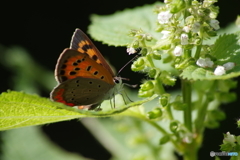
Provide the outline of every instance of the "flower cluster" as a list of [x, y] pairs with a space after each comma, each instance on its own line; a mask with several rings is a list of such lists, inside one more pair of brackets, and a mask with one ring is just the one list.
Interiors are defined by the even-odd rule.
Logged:
[[[179, 0], [172, 1], [168, 0], [165, 0], [166, 6], [162, 7], [159, 7], [156, 11], [158, 14], [157, 18], [159, 26], [158, 27], [158, 31], [161, 31], [163, 37], [158, 41], [157, 49], [165, 50], [166, 53], [170, 53], [177, 58], [178, 57], [182, 57], [182, 60], [175, 61], [175, 66], [179, 66], [180, 63], [182, 66], [188, 66], [186, 65], [182, 65], [181, 63], [185, 63], [188, 62], [183, 60], [187, 58], [192, 58], [196, 59], [196, 64], [201, 67], [206, 68], [214, 68], [214, 62], [209, 58], [201, 58], [202, 56], [206, 57], [207, 54], [210, 54], [210, 52], [205, 52], [201, 50], [202, 41], [210, 37], [216, 36], [215, 30], [218, 30], [220, 28], [219, 21], [215, 19], [218, 13], [218, 8], [213, 5], [216, 1], [212, 0], [206, 0], [202, 2], [194, 1], [190, 2], [193, 4], [189, 5], [185, 4], [187, 1]], [[233, 62], [229, 62], [222, 66], [218, 65], [213, 72], [213, 74], [218, 75], [223, 75], [226, 71], [231, 69], [235, 66]], [[195, 53], [190, 53], [189, 55], [189, 50], [193, 49], [193, 47], [199, 47], [200, 49], [197, 49]], [[184, 18], [184, 23], [180, 23], [180, 19]], [[182, 13], [186, 10], [187, 12]]]
[[239, 153], [240, 147], [239, 149], [240, 145], [240, 136], [236, 136], [234, 135], [229, 132], [225, 133], [227, 134], [224, 134], [223, 144], [219, 145], [221, 146], [221, 149], [222, 151], [233, 152]]
[[[235, 65], [236, 64], [232, 62], [228, 62], [222, 65], [223, 66], [219, 65], [217, 66], [214, 71], [214, 75], [218, 75], [218, 76], [222, 75], [226, 73], [226, 71], [233, 69]], [[201, 67], [206, 68], [212, 68], [214, 66], [214, 62], [209, 58], [204, 58], [206, 59], [201, 58], [197, 60], [196, 64]]]
[[[216, 31], [220, 28], [218, 19], [216, 20], [219, 10], [214, 4], [217, 0], [205, 0], [200, 2], [195, 0], [191, 1], [179, 0], [166, 0], [163, 2], [167, 5], [159, 6], [155, 9], [157, 24], [156, 31], [161, 33], [162, 36], [157, 38], [145, 33], [142, 29], [136, 30], [131, 30], [130, 35], [134, 37], [133, 42], [128, 45], [127, 52], [130, 54], [134, 54], [138, 53], [142, 56], [136, 60], [132, 65], [132, 70], [148, 73], [149, 77], [154, 79], [152, 83], [151, 93], [145, 94], [148, 89], [140, 91], [140, 95], [143, 97], [148, 97], [155, 93], [154, 86], [158, 84], [155, 82], [160, 82], [165, 85], [174, 85], [176, 78], [166, 71], [164, 73], [160, 68], [154, 67], [157, 62], [153, 60], [160, 60], [164, 63], [169, 63], [177, 70], [182, 71], [190, 65], [195, 65], [212, 71], [212, 74], [218, 76], [224, 75], [227, 71], [232, 69], [236, 65], [232, 62], [229, 62], [223, 65], [218, 64], [215, 57], [211, 53], [211, 45], [207, 44], [203, 44], [203, 40], [216, 36]], [[152, 40], [156, 40], [155, 46], [147, 42]], [[160, 81], [155, 81], [158, 77]]]

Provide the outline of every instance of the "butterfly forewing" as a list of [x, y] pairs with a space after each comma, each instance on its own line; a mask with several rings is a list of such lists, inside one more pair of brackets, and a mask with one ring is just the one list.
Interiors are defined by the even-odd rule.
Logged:
[[61, 83], [69, 79], [73, 79], [77, 77], [91, 78], [95, 78], [106, 82], [110, 84], [114, 84], [114, 82], [111, 74], [101, 65], [97, 63], [86, 54], [85, 53], [81, 53], [75, 50], [71, 49], [65, 49], [61, 54], [58, 60], [58, 61], [55, 72], [55, 76], [58, 82]]
[[107, 63], [102, 55], [92, 42], [85, 33], [80, 30], [81, 29], [76, 29], [72, 37], [72, 39], [70, 44], [70, 48], [73, 49], [78, 50], [79, 52], [88, 54], [90, 58], [91, 58], [99, 64], [106, 68], [111, 75], [114, 76], [114, 74], [108, 63]]

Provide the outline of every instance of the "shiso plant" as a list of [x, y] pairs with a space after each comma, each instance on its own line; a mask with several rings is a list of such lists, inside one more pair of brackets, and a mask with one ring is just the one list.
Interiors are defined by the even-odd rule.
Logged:
[[[71, 119], [89, 117], [116, 117], [115, 120], [125, 117], [132, 117], [123, 121], [130, 121], [129, 126], [119, 127], [120, 132], [130, 132], [130, 124], [142, 135], [132, 138], [131, 145], [139, 144], [144, 145], [152, 151], [144, 151], [135, 155], [127, 155], [127, 158], [113, 151], [114, 159], [121, 159], [174, 159], [174, 151], [183, 157], [184, 160], [197, 160], [199, 148], [201, 147], [204, 136], [204, 132], [206, 128], [215, 128], [219, 127], [220, 121], [225, 119], [226, 115], [220, 108], [220, 104], [233, 102], [236, 98], [236, 94], [230, 91], [237, 86], [237, 82], [231, 79], [240, 75], [240, 32], [230, 33], [218, 34], [218, 30], [220, 29], [219, 22], [216, 18], [219, 12], [219, 7], [215, 6], [216, 0], [205, 0], [201, 1], [193, 0], [165, 0], [163, 4], [159, 2], [155, 4], [126, 10], [107, 16], [92, 15], [91, 19], [92, 23], [89, 27], [89, 32], [94, 39], [101, 41], [106, 44], [114, 46], [127, 46], [126, 50], [128, 54], [134, 54], [138, 55], [131, 66], [132, 71], [144, 73], [147, 77], [142, 83], [138, 92], [138, 97], [144, 98], [127, 104], [123, 103], [120, 96], [116, 96], [116, 108], [106, 107], [108, 102], [105, 102], [101, 105], [102, 111], [96, 111], [80, 110], [63, 105], [35, 95], [29, 95], [22, 92], [9, 91], [1, 94], [0, 98], [1, 106], [1, 130], [4, 130], [26, 126], [43, 124]], [[223, 138], [222, 151], [240, 153], [240, 137], [227, 132]], [[167, 87], [175, 85], [177, 81], [180, 81], [181, 89], [174, 92], [169, 92]], [[154, 135], [159, 138], [151, 140], [151, 130], [155, 127]], [[230, 159], [240, 159], [240, 155], [237, 154]], [[150, 123], [151, 128], [144, 126]]]

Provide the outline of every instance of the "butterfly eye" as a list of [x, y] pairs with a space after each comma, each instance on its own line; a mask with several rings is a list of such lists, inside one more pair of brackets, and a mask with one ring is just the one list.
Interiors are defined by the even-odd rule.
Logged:
[[114, 81], [117, 85], [118, 84], [120, 83], [119, 79], [115, 78], [114, 77]]

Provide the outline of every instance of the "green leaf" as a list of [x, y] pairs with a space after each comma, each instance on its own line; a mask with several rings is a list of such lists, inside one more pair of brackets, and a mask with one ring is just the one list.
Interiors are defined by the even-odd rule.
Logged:
[[94, 39], [98, 41], [102, 41], [105, 44], [116, 46], [125, 46], [133, 40], [133, 38], [128, 36], [128, 32], [132, 29], [138, 29], [136, 30], [142, 29], [144, 33], [145, 32], [151, 34], [155, 39], [159, 39], [160, 33], [156, 33], [155, 31], [156, 25], [157, 15], [153, 13], [153, 10], [156, 5], [162, 5], [162, 3], [157, 3], [140, 7], [137, 7], [133, 9], [126, 9], [122, 11], [119, 11], [111, 15], [99, 16], [101, 15], [92, 15], [91, 18], [92, 23], [89, 27], [89, 32]]
[[[219, 36], [220, 37], [216, 40], [215, 44], [212, 49], [211, 55], [215, 57], [218, 61], [214, 63], [216, 63], [218, 65], [222, 65], [225, 63], [229, 62], [233, 62], [237, 64], [240, 64], [240, 32], [238, 32], [234, 34], [226, 34]], [[236, 65], [231, 72], [234, 71], [240, 71], [240, 66], [238, 65]]]
[[[19, 92], [12, 91], [7, 93], [2, 93], [0, 96], [0, 130], [12, 129], [14, 128], [27, 126], [36, 125], [54, 122], [72, 119], [81, 117], [85, 117], [82, 114], [68, 110], [62, 109], [57, 107], [55, 103], [46, 98], [42, 98], [36, 95], [31, 95]], [[61, 107], [61, 104], [57, 105]]]
[[109, 110], [105, 111], [95, 111], [81, 110], [71, 107], [64, 105], [60, 103], [50, 101], [48, 98], [43, 98], [36, 95], [30, 95], [25, 93], [13, 91], [8, 91], [10, 92], [0, 94], [0, 130], [5, 130], [10, 129], [27, 126], [44, 124], [49, 123], [60, 121], [68, 120], [76, 118], [89, 117], [103, 117], [110, 116], [121, 113], [131, 107], [138, 106], [153, 99], [157, 97], [156, 95], [150, 98], [135, 102], [130, 103], [114, 109]]
[[240, 40], [239, 42], [240, 36], [240, 32], [238, 32], [234, 34], [226, 34], [219, 36], [219, 37], [216, 41], [214, 46], [212, 49], [211, 55], [217, 59], [219, 60], [214, 62], [215, 66], [220, 65], [222, 65], [228, 62], [233, 62], [235, 63], [235, 67], [227, 72], [226, 74], [219, 76], [214, 75], [214, 72], [213, 74], [215, 68], [203, 68], [196, 65], [191, 65], [185, 68], [181, 74], [180, 76], [187, 79], [192, 80], [208, 80], [227, 79], [236, 77], [240, 75]]
[[38, 127], [25, 127], [27, 128], [23, 128], [6, 131], [2, 133], [2, 137], [1, 137], [3, 142], [1, 146], [1, 157], [0, 155], [1, 160], [33, 160], [45, 160], [43, 159], [50, 160], [87, 160], [87, 158], [82, 157], [79, 155], [75, 153], [66, 152], [59, 147], [49, 142], [49, 139], [42, 133], [40, 128]]

